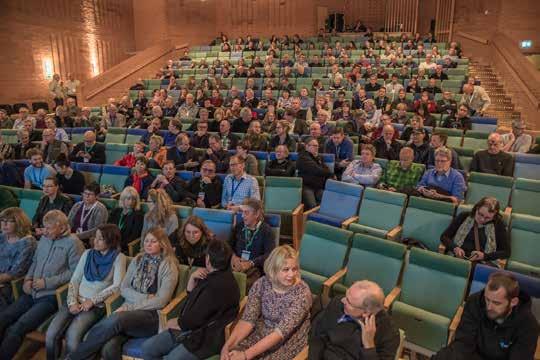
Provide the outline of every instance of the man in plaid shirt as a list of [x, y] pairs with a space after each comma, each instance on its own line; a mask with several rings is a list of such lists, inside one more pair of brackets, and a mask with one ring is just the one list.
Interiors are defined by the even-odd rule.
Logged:
[[378, 187], [391, 191], [405, 192], [404, 190], [415, 188], [423, 173], [425, 168], [422, 164], [413, 163], [414, 155], [413, 149], [409, 147], [405, 147], [401, 149], [399, 156], [399, 161], [394, 160], [390, 161], [386, 170], [386, 174], [383, 183]]

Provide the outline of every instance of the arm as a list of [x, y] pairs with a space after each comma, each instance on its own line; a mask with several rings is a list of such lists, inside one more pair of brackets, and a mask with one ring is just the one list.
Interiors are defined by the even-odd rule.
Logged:
[[460, 201], [464, 199], [464, 194], [467, 188], [466, 185], [465, 181], [462, 175], [459, 173], [454, 182], [452, 186], [451, 192], [452, 196], [456, 198]]
[[67, 303], [68, 307], [78, 304], [79, 287], [82, 281], [84, 273], [84, 269], [86, 262], [87, 257], [89, 250], [86, 250], [81, 257], [74, 271], [68, 286]]
[[253, 176], [252, 180], [250, 192], [250, 197], [258, 200], [262, 200], [260, 198], [260, 194], [258, 182], [256, 178], [254, 177]]
[[25, 275], [33, 263], [32, 259], [33, 259], [36, 247], [36, 243], [33, 239], [23, 250], [16, 258], [15, 261], [10, 268], [4, 275], [8, 276], [7, 277], [4, 282], [10, 281]]
[[221, 199], [221, 204], [223, 208], [227, 208], [225, 207], [227, 206], [229, 197], [230, 181], [227, 177], [223, 183], [223, 187]]
[[481, 113], [484, 113], [491, 104], [491, 100], [489, 96], [485, 90], [482, 90], [480, 95], [483, 103], [481, 110]]
[[121, 252], [117, 256], [113, 269], [114, 272], [113, 277], [113, 283], [108, 287], [103, 290], [92, 297], [91, 300], [94, 305], [104, 302], [106, 298], [118, 292], [123, 278], [126, 272], [126, 258]]
[[43, 279], [45, 283], [45, 289], [55, 289], [64, 284], [68, 282], [72, 276], [77, 266], [84, 249], [82, 242], [78, 239], [74, 239], [72, 246], [68, 250], [66, 262], [67, 262], [67, 269], [60, 273]]

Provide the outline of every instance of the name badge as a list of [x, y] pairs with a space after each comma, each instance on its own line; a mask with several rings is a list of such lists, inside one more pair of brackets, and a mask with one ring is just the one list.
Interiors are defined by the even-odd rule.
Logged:
[[83, 157], [83, 162], [85, 163], [89, 163], [89, 159], [85, 157], [84, 159]]
[[242, 260], [250, 261], [248, 260], [250, 260], [250, 256], [251, 252], [246, 250], [243, 250], [241, 256]]
[[83, 231], [82, 227], [80, 227], [76, 229], [76, 233], [79, 234], [83, 232]]

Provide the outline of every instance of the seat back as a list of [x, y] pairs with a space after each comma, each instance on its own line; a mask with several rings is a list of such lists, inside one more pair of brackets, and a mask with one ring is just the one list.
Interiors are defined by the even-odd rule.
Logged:
[[132, 145], [139, 141], [143, 135], [147, 133], [147, 130], [143, 129], [128, 129], [126, 134], [125, 143], [125, 144]]
[[18, 130], [8, 129], [2, 129], [0, 131], [2, 135], [2, 139], [4, 143], [11, 144], [15, 144], [18, 142], [17, 131]]
[[508, 268], [514, 271], [535, 276], [540, 277], [540, 225], [540, 218], [533, 216], [521, 214], [512, 214], [511, 231], [510, 229], [511, 241], [511, 255], [508, 262]]
[[377, 229], [381, 229], [387, 231], [399, 225], [407, 197], [405, 194], [381, 190], [373, 188], [367, 188], [364, 193], [364, 196], [358, 214], [359, 217], [358, 224]]
[[342, 221], [353, 216], [357, 213], [363, 190], [362, 186], [329, 179], [326, 181], [319, 212], [324, 215], [337, 218]]
[[102, 165], [98, 164], [84, 163], [73, 163], [73, 169], [80, 171], [84, 175], [86, 184], [89, 184], [93, 182], [100, 183], [101, 174], [102, 170]]
[[453, 204], [434, 200], [416, 197], [411, 197], [404, 217], [402, 238], [412, 238], [420, 241], [432, 251], [437, 251], [440, 241], [439, 241], [441, 233], [445, 230], [452, 220], [455, 208]]
[[124, 144], [126, 136], [126, 128], [111, 127], [107, 129], [106, 139], [106, 143]]
[[266, 212], [279, 211], [292, 211], [301, 203], [302, 197], [302, 179], [294, 177], [273, 177], [269, 176], [265, 178], [264, 203]]
[[409, 257], [409, 261], [404, 271], [401, 287], [400, 301], [412, 306], [443, 316], [449, 319], [453, 318], [456, 312], [458, 307], [462, 304], [467, 286], [471, 263], [468, 261], [437, 253], [424, 250], [417, 248], [412, 248]]
[[197, 216], [204, 220], [205, 223], [208, 227], [219, 240], [230, 242], [232, 238], [233, 228], [234, 213], [232, 211], [215, 209], [197, 208], [193, 208], [193, 215]]
[[121, 143], [109, 143], [107, 138], [107, 142], [105, 143], [106, 153], [106, 160], [107, 164], [114, 164], [115, 161], [120, 160], [123, 156], [127, 154], [129, 145]]
[[183, 227], [185, 223], [187, 218], [192, 214], [193, 208], [192, 208], [188, 206], [178, 205], [174, 205], [174, 207], [176, 211], [179, 222], [179, 228]]
[[84, 133], [87, 131], [92, 131], [96, 129], [89, 127], [82, 127], [80, 128], [73, 128], [70, 134], [71, 141], [73, 144], [77, 144], [83, 141]]
[[40, 200], [43, 195], [43, 192], [39, 190], [21, 189], [18, 194], [20, 202], [19, 206], [25, 213], [30, 219], [32, 219], [37, 209]]
[[540, 155], [536, 154], [528, 154], [516, 153], [515, 158], [514, 177], [518, 178], [524, 178], [529, 179], [540, 180]]
[[486, 132], [474, 131], [467, 131], [463, 139], [462, 147], [477, 150], [487, 149], [487, 139], [490, 134]]
[[511, 198], [512, 208], [512, 212], [515, 213], [526, 214], [540, 217], [540, 207], [537, 205], [540, 204], [540, 180], [532, 180], [519, 178], [515, 180], [515, 186], [512, 192]]
[[472, 129], [474, 131], [483, 132], [488, 134], [495, 131], [497, 127], [497, 118], [487, 117], [471, 117]]
[[117, 192], [121, 192], [124, 187], [124, 184], [127, 178], [130, 174], [131, 170], [130, 168], [110, 165], [104, 165], [103, 168], [100, 184], [103, 185], [112, 185]]
[[245, 273], [237, 272], [233, 272], [233, 274], [237, 283], [239, 287], [240, 293], [240, 299], [242, 300], [247, 294], [247, 277]]
[[473, 204], [477, 203], [482, 198], [486, 196], [491, 196], [496, 198], [499, 202], [502, 209], [506, 208], [509, 202], [509, 199], [513, 183], [513, 178], [491, 174], [471, 172], [469, 177], [468, 188], [465, 200], [466, 203]]
[[104, 204], [109, 212], [109, 213], [118, 206], [118, 200], [114, 199], [106, 198], [99, 198], [99, 201]]
[[381, 287], [386, 295], [397, 285], [407, 247], [401, 244], [382, 239], [366, 234], [355, 234], [352, 240], [352, 244], [348, 258], [347, 266], [348, 270], [342, 282], [348, 287], [354, 282], [363, 279], [374, 281]]
[[457, 147], [452, 148], [455, 150], [459, 157], [459, 160], [461, 164], [463, 169], [467, 172], [470, 170], [470, 166], [472, 162], [472, 159], [474, 155], [474, 150], [472, 149], [463, 148]]

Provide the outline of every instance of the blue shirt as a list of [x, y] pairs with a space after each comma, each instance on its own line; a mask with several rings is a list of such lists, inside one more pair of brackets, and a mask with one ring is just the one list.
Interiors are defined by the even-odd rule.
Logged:
[[50, 165], [43, 163], [42, 167], [38, 168], [33, 166], [34, 165], [29, 165], [24, 171], [24, 178], [25, 182], [30, 182], [32, 186], [42, 189], [44, 180], [48, 177], [56, 177], [56, 172]]
[[239, 181], [231, 174], [227, 175], [224, 181], [222, 195], [222, 207], [226, 207], [231, 202], [235, 205], [241, 205], [245, 198], [254, 198], [260, 200], [260, 195], [258, 183], [255, 177], [244, 173]]
[[172, 147], [176, 146], [176, 140], [177, 136], [182, 132], [177, 133], [179, 134], [174, 134], [168, 131], [167, 131], [164, 137], [164, 146], [168, 147]]
[[353, 161], [353, 147], [354, 149], [353, 142], [346, 136], [343, 141], [338, 145], [336, 146], [332, 140], [328, 139], [325, 144], [324, 153], [334, 154], [336, 162], [343, 160], [348, 160]]
[[449, 192], [453, 196], [460, 200], [464, 200], [464, 193], [466, 190], [466, 184], [462, 174], [457, 170], [450, 168], [446, 173], [442, 174], [438, 174], [436, 170], [432, 169], [426, 171], [418, 184], [418, 187], [424, 187], [435, 186], [443, 189]]
[[37, 244], [35, 239], [29, 235], [22, 238], [12, 244], [8, 242], [5, 235], [0, 234], [0, 273], [5, 273], [14, 277], [20, 277], [26, 274], [32, 262], [34, 252]]

